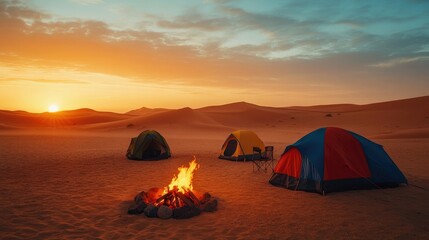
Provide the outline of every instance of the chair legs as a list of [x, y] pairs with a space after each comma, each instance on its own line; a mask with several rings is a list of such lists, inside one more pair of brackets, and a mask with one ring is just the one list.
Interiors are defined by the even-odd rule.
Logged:
[[273, 169], [273, 160], [271, 159], [260, 159], [256, 160], [253, 160], [253, 172], [257, 172], [262, 171], [267, 172], [269, 168]]
[[[251, 161], [253, 162], [253, 172], [254, 172], [258, 171], [257, 172], [261, 171], [264, 167], [264, 165], [262, 161], [256, 160]], [[256, 171], [255, 169], [256, 167]]]

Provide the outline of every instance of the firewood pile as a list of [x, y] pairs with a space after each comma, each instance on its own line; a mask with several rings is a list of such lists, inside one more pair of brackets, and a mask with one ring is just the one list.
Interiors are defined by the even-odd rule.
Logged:
[[147, 192], [141, 192], [135, 196], [133, 204], [128, 211], [129, 214], [140, 214], [144, 213], [147, 217], [158, 217], [164, 219], [172, 218], [179, 219], [184, 219], [199, 215], [202, 211], [209, 212], [217, 211], [217, 199], [212, 197], [208, 192], [198, 197], [193, 190], [192, 180], [194, 173], [199, 167], [194, 156], [194, 159], [189, 163], [189, 167], [182, 166], [178, 168], [179, 172], [177, 176], [175, 174], [169, 185], [162, 189], [158, 188], [152, 188]]
[[187, 191], [183, 188], [181, 192], [176, 187], [163, 194], [162, 189], [152, 188], [147, 192], [141, 192], [135, 196], [133, 204], [128, 211], [129, 214], [137, 215], [142, 213], [146, 216], [152, 218], [158, 217], [164, 219], [172, 218], [179, 219], [184, 219], [199, 215], [202, 212], [212, 212], [217, 210], [217, 199], [213, 197], [208, 193], [205, 193], [199, 197], [191, 191]]

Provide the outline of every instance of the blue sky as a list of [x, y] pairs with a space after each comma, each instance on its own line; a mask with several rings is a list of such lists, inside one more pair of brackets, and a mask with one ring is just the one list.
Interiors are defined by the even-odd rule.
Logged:
[[[104, 74], [111, 77], [111, 85], [128, 85], [133, 88], [137, 85], [145, 89], [158, 88], [170, 97], [172, 89], [177, 97], [175, 104], [143, 98], [148, 106], [186, 106], [197, 107], [201, 105], [218, 104], [234, 101], [247, 101], [261, 104], [278, 106], [323, 104], [340, 102], [365, 103], [425, 95], [429, 94], [429, 1], [410, 0], [370, 1], [312, 1], [308, 0], [258, 1], [254, 0], [240, 1], [229, 0], [173, 1], [45, 0], [2, 1], [2, 33], [11, 35], [11, 40], [0, 47], [0, 72], [8, 78], [0, 82], [12, 83], [11, 79], [19, 80], [23, 77], [13, 72], [31, 72], [31, 66], [10, 63], [21, 59], [36, 62], [50, 71], [50, 76], [58, 74], [55, 69], [72, 72], [66, 77], [58, 75], [55, 79], [62, 78], [70, 81], [96, 83], [89, 80], [76, 79], [78, 75]], [[39, 40], [37, 48], [43, 47], [46, 51], [25, 50], [15, 42], [30, 45], [35, 42], [32, 38]], [[68, 53], [69, 49], [78, 46], [85, 49], [85, 53]], [[111, 59], [112, 63], [93, 57], [101, 52]], [[268, 95], [255, 96], [254, 91], [273, 92]], [[228, 93], [226, 98], [216, 94], [219, 90]], [[147, 63], [140, 68], [133, 65], [137, 62]], [[50, 86], [59, 88], [58, 81], [54, 81]], [[14, 32], [6, 26], [17, 25]], [[100, 100], [109, 94], [100, 93]], [[16, 106], [3, 106], [9, 109]]]

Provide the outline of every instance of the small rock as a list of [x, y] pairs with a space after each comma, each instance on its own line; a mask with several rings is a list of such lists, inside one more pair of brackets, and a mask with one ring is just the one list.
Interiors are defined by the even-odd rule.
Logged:
[[142, 202], [146, 202], [144, 201], [146, 198], [146, 193], [143, 191], [141, 192], [135, 196], [134, 200], [136, 204], [140, 204]]
[[157, 207], [152, 204], [148, 204], [144, 211], [144, 214], [148, 217], [153, 218], [157, 217], [158, 207]]
[[178, 219], [184, 219], [191, 218], [191, 217], [199, 215], [201, 212], [202, 211], [198, 208], [197, 207], [183, 206], [184, 207], [174, 209], [173, 212], [173, 218]]
[[128, 214], [136, 215], [139, 214], [143, 213], [145, 209], [147, 206], [147, 204], [143, 202], [140, 202], [140, 204], [135, 204], [131, 206], [128, 210]]
[[212, 197], [209, 201], [202, 205], [202, 210], [206, 212], [213, 212], [217, 210], [217, 206], [218, 202], [217, 199], [213, 198]]
[[211, 199], [211, 197], [210, 193], [207, 192], [202, 195], [204, 196], [202, 196], [200, 201], [204, 204], [205, 203]]
[[170, 218], [173, 214], [173, 210], [170, 208], [164, 205], [163, 205], [161, 206], [160, 206], [157, 212], [157, 216], [162, 219], [166, 219]]

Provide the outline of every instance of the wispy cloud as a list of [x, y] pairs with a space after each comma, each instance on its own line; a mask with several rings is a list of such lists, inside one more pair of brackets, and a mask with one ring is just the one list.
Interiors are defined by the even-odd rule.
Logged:
[[429, 56], [422, 56], [420, 57], [407, 57], [397, 58], [385, 61], [370, 65], [370, 66], [380, 68], [390, 68], [405, 64], [416, 62], [422, 62], [429, 61]]
[[103, 0], [68, 0], [74, 3], [80, 4], [83, 5], [93, 5], [103, 3]]
[[227, 20], [223, 19], [224, 18], [204, 19], [193, 19], [187, 16], [188, 17], [182, 17], [186, 19], [180, 20], [169, 21], [167, 20], [161, 20], [157, 23], [159, 27], [165, 28], [178, 29], [195, 29], [205, 31], [212, 31], [223, 30], [225, 25], [226, 23], [227, 25]]

